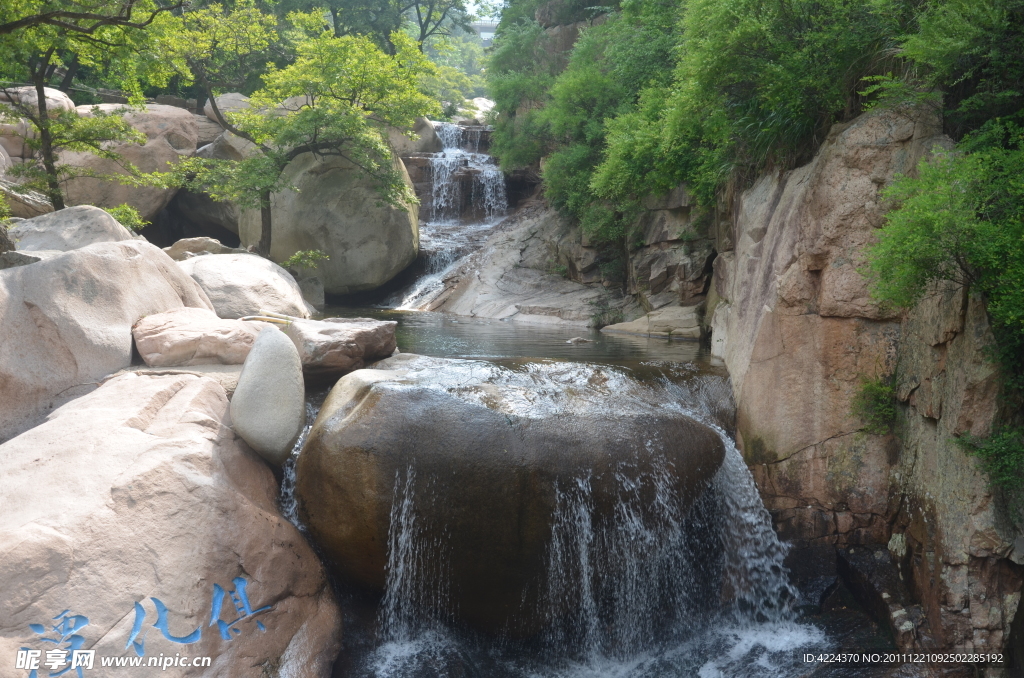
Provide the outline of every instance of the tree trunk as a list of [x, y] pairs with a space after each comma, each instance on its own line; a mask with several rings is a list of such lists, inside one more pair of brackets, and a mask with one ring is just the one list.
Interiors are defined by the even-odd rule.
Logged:
[[12, 251], [16, 249], [8, 234], [6, 225], [0, 220], [0, 254], [1, 254], [7, 251]]
[[46, 193], [55, 211], [66, 208], [59, 180], [56, 164], [57, 160], [53, 146], [53, 142], [45, 95], [45, 76], [52, 53], [52, 48], [43, 57], [35, 71], [33, 79], [37, 96], [39, 138], [40, 142], [40, 152], [46, 176]]
[[261, 191], [261, 236], [256, 248], [256, 253], [266, 258], [269, 258], [271, 246], [272, 219], [270, 199], [271, 195], [269, 190]]

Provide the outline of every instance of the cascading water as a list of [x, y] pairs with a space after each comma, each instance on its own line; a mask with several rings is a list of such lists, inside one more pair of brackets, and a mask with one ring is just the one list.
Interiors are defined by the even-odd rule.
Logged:
[[[774, 677], [800, 674], [795, 649], [820, 646], [825, 636], [816, 627], [795, 622], [795, 594], [783, 564], [786, 548], [779, 542], [741, 455], [721, 424], [729, 389], [720, 378], [694, 378], [684, 387], [667, 383], [656, 389], [645, 388], [620, 373], [608, 387], [682, 411], [717, 430], [726, 451], [720, 468], [696, 501], [689, 505], [672, 490], [670, 465], [661, 453], [663, 441], [647, 440], [646, 453], [654, 461], [642, 475], [622, 467], [615, 475], [617, 498], [613, 513], [600, 518], [591, 472], [585, 469], [557, 484], [545, 578], [536, 602], [547, 622], [545, 632], [530, 641], [489, 640], [449, 624], [444, 539], [425, 544], [415, 501], [445, 501], [429, 492], [430, 478], [417, 477], [414, 462], [396, 477], [389, 538], [387, 588], [378, 616], [377, 646], [362, 662], [358, 675], [391, 678], [476, 675], [500, 678], [664, 678], [679, 676]], [[557, 375], [569, 388], [590, 374], [559, 364], [528, 365], [525, 381], [537, 390], [523, 390], [529, 408], [546, 407], [545, 380]]]
[[430, 217], [420, 224], [420, 253], [426, 260], [423, 273], [412, 285], [391, 296], [384, 304], [389, 307], [409, 310], [425, 307], [443, 288], [443, 278], [465, 256], [477, 247], [494, 224], [506, 214], [508, 207], [504, 174], [490, 155], [479, 152], [483, 130], [478, 128], [467, 129], [451, 123], [435, 123], [435, 131], [444, 149], [429, 158], [431, 185], [430, 204], [422, 211]]

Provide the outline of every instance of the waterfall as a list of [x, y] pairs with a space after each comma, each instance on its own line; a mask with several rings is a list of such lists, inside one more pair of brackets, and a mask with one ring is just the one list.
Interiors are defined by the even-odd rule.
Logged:
[[425, 541], [415, 508], [416, 472], [412, 465], [406, 469], [404, 481], [400, 472], [396, 473], [388, 542], [388, 554], [386, 587], [378, 622], [383, 640], [394, 642], [409, 639], [420, 633], [434, 629], [444, 618], [443, 611], [448, 608], [447, 573], [443, 536], [432, 542]]
[[423, 308], [443, 290], [443, 278], [466, 256], [476, 249], [490, 230], [509, 211], [504, 174], [490, 155], [479, 152], [483, 128], [467, 128], [447, 122], [435, 123], [435, 130], [444, 150], [429, 157], [431, 184], [429, 205], [421, 211], [430, 217], [420, 223], [420, 254], [425, 260], [421, 276], [406, 288], [395, 293], [385, 301], [384, 306], [408, 310]]
[[469, 207], [470, 211], [483, 211], [484, 221], [506, 214], [507, 204], [504, 176], [490, 155], [479, 153], [482, 130], [478, 129], [466, 130], [461, 126], [449, 123], [437, 123], [435, 127], [436, 134], [442, 143], [443, 150], [430, 158], [432, 185], [431, 217], [427, 224], [449, 224], [463, 219], [463, 187], [465, 175], [471, 177], [471, 190]]
[[282, 516], [301, 531], [306, 533], [306, 528], [300, 520], [298, 502], [295, 495], [296, 467], [298, 456], [312, 428], [321, 407], [327, 395], [326, 391], [307, 398], [305, 406], [306, 410], [306, 423], [295, 443], [289, 457], [282, 466], [282, 478], [278, 502]]
[[[643, 474], [622, 466], [614, 475], [617, 494], [612, 515], [599, 516], [592, 470], [558, 481], [545, 576], [537, 602], [547, 623], [545, 632], [525, 646], [506, 641], [493, 645], [446, 625], [447, 588], [444, 538], [424, 544], [416, 502], [445, 500], [431, 495], [429, 479], [417, 476], [413, 465], [396, 475], [388, 553], [387, 588], [379, 617], [379, 635], [385, 642], [377, 647], [361, 675], [400, 678], [407, 676], [484, 675], [506, 678], [626, 678], [683, 676], [772, 676], [801, 675], [795, 648], [821, 644], [824, 637], [816, 628], [795, 622], [795, 594], [783, 563], [786, 547], [779, 542], [751, 475], [723, 424], [731, 416], [727, 381], [697, 377], [687, 385], [661, 389], [654, 395], [716, 430], [725, 448], [723, 464], [691, 505], [673, 491], [670, 463], [660, 454], [661, 442], [648, 441], [645, 449], [653, 462]], [[682, 395], [689, 401], [671, 401]]]

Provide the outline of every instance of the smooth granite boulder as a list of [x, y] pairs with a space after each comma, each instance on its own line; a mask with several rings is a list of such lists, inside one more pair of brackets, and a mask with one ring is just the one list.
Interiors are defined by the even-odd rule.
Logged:
[[67, 251], [102, 242], [116, 242], [134, 239], [133, 234], [108, 213], [100, 208], [89, 205], [81, 205], [20, 221], [10, 229], [10, 236], [15, 240], [16, 248], [21, 251], [52, 250]]
[[251, 254], [213, 254], [195, 257], [179, 262], [179, 266], [203, 288], [209, 297], [218, 315], [223, 318], [235, 319], [268, 311], [307, 319], [311, 313], [294, 278], [284, 269], [267, 259]]
[[[179, 678], [262, 678], [269, 675], [327, 678], [340, 643], [340, 611], [320, 562], [299, 530], [281, 516], [276, 505], [278, 486], [269, 468], [231, 431], [225, 390], [211, 379], [189, 375], [143, 376], [128, 374], [107, 381], [101, 388], [52, 412], [46, 422], [0, 446], [3, 472], [0, 494], [0, 654], [6, 658], [2, 676], [29, 676], [29, 671], [14, 671], [14, 658], [20, 648], [56, 649], [45, 641], [65, 609], [86, 649], [96, 650], [95, 667], [83, 675], [112, 675], [119, 672], [101, 668], [100, 657], [211, 657], [211, 666], [167, 666], [120, 671], [126, 675], [158, 675]], [[30, 627], [43, 624], [44, 635]]]
[[204, 291], [159, 249], [144, 241], [132, 240], [95, 244], [0, 271], [0, 404], [0, 442], [37, 423], [51, 408], [95, 388], [101, 378], [130, 366], [132, 354], [132, 326], [145, 316], [187, 306], [213, 310]]
[[294, 444], [305, 425], [305, 394], [301, 363], [295, 346], [287, 336], [275, 327], [266, 327], [258, 336], [244, 363], [231, 404], [231, 416], [235, 432], [266, 460], [279, 466], [288, 458]]
[[637, 520], [660, 520], [665, 509], [655, 497], [666, 496], [681, 516], [708, 487], [724, 458], [724, 445], [717, 432], [680, 412], [663, 392], [650, 391], [616, 370], [586, 365], [530, 365], [511, 370], [486, 362], [438, 359], [402, 354], [341, 378], [325, 401], [298, 458], [296, 491], [309, 533], [342, 578], [379, 591], [396, 567], [414, 568], [403, 576], [402, 591], [423, 593], [407, 604], [442, 604], [441, 613], [494, 633], [529, 636], [543, 629], [548, 617], [537, 601], [544, 587], [556, 514], [566, 511], [566, 493], [586, 485], [589, 518], [595, 534], [616, 517], [624, 493], [639, 493], [647, 499], [636, 504]]
[[190, 366], [208, 364], [239, 365], [243, 364], [261, 330], [267, 327], [265, 323], [220, 318], [211, 310], [187, 307], [148, 316], [140, 320], [132, 329], [137, 349], [147, 365], [155, 367]]

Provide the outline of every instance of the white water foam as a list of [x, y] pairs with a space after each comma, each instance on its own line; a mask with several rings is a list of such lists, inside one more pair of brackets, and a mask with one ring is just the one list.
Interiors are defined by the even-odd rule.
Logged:
[[[681, 387], [650, 389], [613, 368], [561, 363], [531, 364], [515, 371], [473, 360], [438, 374], [437, 387], [471, 401], [479, 396], [466, 383], [501, 384], [503, 408], [522, 414], [553, 413], [592, 408], [607, 393], [686, 412], [717, 431], [725, 447], [725, 458], [703, 498], [690, 507], [681, 506], [668, 481], [669, 466], [656, 464], [647, 476], [616, 475], [620, 499], [610, 522], [596, 524], [591, 477], [586, 471], [559, 484], [548, 559], [547, 587], [541, 599], [552, 621], [540, 644], [528, 648], [466, 636], [435, 617], [425, 620], [421, 603], [401, 608], [396, 598], [425, 601], [431, 609], [443, 609], [447, 590], [434, 575], [429, 586], [401, 580], [431, 562], [443, 544], [416, 544], [413, 467], [396, 480], [389, 554], [388, 590], [381, 615], [382, 639], [365, 666], [367, 676], [394, 678], [475, 674], [481, 661], [490, 668], [480, 674], [504, 678], [664, 678], [679, 676], [763, 678], [802, 675], [796, 650], [825, 644], [824, 633], [812, 625], [796, 623], [793, 605], [796, 597], [783, 564], [786, 549], [779, 541], [742, 457], [722, 425], [730, 390], [722, 379], [697, 377]], [[647, 451], [656, 459], [661, 442], [650, 440]], [[712, 550], [699, 540], [715, 536]]]

